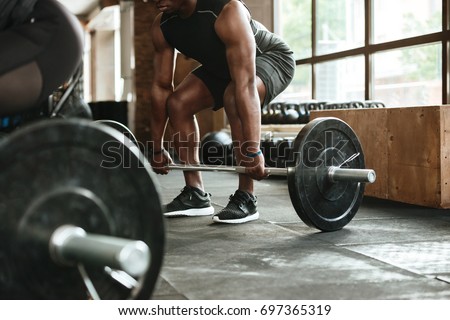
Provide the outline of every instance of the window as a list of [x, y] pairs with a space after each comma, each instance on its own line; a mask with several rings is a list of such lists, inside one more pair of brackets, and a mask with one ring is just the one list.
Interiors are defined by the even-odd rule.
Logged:
[[295, 53], [298, 74], [290, 87], [280, 97], [287, 96], [291, 98], [329, 100], [381, 100], [388, 106], [401, 106], [446, 104], [450, 103], [450, 30], [450, 0], [274, 0], [275, 8], [275, 31], [285, 38]]
[[363, 46], [364, 44], [364, 0], [317, 0], [317, 54], [325, 54]]
[[374, 97], [392, 106], [406, 106], [440, 104], [442, 99], [442, 55], [441, 44], [431, 44], [381, 52], [374, 55]]
[[374, 42], [378, 43], [427, 34], [437, 32], [442, 30], [442, 0], [373, 0], [374, 6], [373, 14], [374, 16]]
[[290, 100], [310, 100], [311, 98], [312, 84], [312, 80], [311, 76], [312, 72], [311, 69], [311, 65], [306, 64], [304, 65], [298, 65], [296, 68], [294, 78], [289, 86], [283, 93], [284, 98]]
[[330, 61], [317, 64], [317, 99], [324, 101], [339, 101], [364, 100], [364, 56], [357, 56]]
[[310, 57], [312, 53], [311, 36], [312, 29], [311, 0], [289, 0], [285, 1], [278, 1], [275, 8], [275, 12], [278, 12], [278, 23], [275, 27], [276, 32], [280, 34], [293, 50], [295, 54], [295, 59], [300, 59]]

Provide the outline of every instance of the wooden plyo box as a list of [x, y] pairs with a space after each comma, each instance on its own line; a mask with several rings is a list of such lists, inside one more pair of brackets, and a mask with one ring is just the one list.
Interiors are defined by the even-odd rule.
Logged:
[[358, 136], [364, 150], [366, 167], [374, 169], [377, 175], [376, 183], [366, 185], [365, 195], [407, 203], [436, 208], [450, 209], [450, 104], [441, 106], [408, 107], [369, 109], [349, 109], [316, 111], [311, 113], [311, 119], [330, 116], [340, 118], [349, 124]]

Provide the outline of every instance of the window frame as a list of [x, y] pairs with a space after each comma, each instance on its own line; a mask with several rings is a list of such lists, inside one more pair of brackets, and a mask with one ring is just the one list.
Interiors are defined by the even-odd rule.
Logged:
[[[373, 58], [374, 54], [386, 51], [436, 43], [442, 43], [442, 104], [450, 104], [450, 0], [442, 0], [442, 31], [406, 38], [385, 42], [373, 43], [373, 11], [374, 0], [364, 0], [365, 32], [364, 46], [342, 51], [321, 55], [317, 55], [317, 0], [311, 0], [312, 20], [312, 30], [311, 34], [312, 48], [312, 53], [311, 57], [296, 60], [296, 65], [311, 65], [311, 72], [312, 90], [311, 95], [312, 99], [316, 99], [317, 93], [317, 84], [316, 65], [319, 63], [328, 62], [358, 55], [363, 55], [365, 62], [365, 91], [364, 95], [366, 100], [372, 100], [374, 85]], [[278, 24], [277, 17], [279, 13], [277, 8], [280, 0], [274, 0], [274, 15], [275, 31], [277, 31]]]

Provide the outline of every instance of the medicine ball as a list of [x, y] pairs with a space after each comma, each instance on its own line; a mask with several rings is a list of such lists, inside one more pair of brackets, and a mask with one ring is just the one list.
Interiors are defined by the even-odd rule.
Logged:
[[208, 133], [204, 135], [201, 141], [200, 150], [200, 156], [202, 164], [215, 165], [233, 165], [233, 148], [231, 136], [227, 133], [223, 131], [214, 131]]

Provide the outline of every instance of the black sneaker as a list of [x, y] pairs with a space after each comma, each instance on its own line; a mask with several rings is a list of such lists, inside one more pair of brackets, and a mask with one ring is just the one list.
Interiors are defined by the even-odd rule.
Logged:
[[214, 213], [214, 208], [211, 206], [210, 195], [209, 193], [205, 193], [198, 189], [190, 186], [185, 186], [181, 191], [181, 193], [163, 208], [164, 216], [169, 217], [192, 216], [203, 216], [210, 215]]
[[234, 195], [230, 195], [229, 202], [225, 208], [220, 211], [220, 212], [213, 216], [213, 221], [220, 223], [228, 223], [235, 224], [247, 222], [255, 220], [259, 218], [259, 214], [256, 207], [257, 203], [256, 197], [246, 192], [240, 191], [242, 190], [237, 190]]

